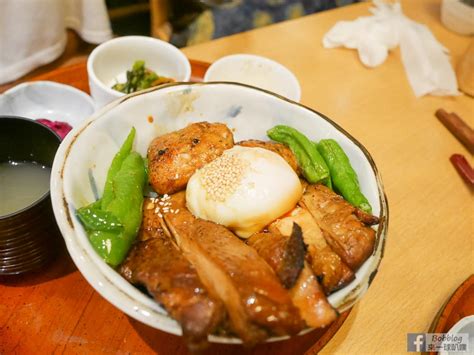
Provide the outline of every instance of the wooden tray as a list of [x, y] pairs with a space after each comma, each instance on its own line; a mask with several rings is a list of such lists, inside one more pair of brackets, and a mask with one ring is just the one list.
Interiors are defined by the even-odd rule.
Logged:
[[[56, 259], [39, 271], [24, 275], [12, 277], [0, 276], [0, 354], [17, 353], [23, 354], [70, 353], [136, 353], [187, 354], [186, 346], [180, 337], [168, 334], [147, 326], [127, 316], [101, 297], [85, 280], [75, 266], [62, 243]], [[328, 328], [315, 330], [307, 334], [285, 341], [258, 345], [252, 349], [246, 349], [241, 346], [231, 345], [212, 344], [205, 354], [290, 354], [317, 353], [332, 337], [345, 321], [351, 311], [346, 311]], [[82, 62], [71, 66], [61, 68], [37, 77], [31, 80], [50, 80], [70, 85], [89, 93], [87, 78], [86, 62]], [[201, 81], [210, 64], [192, 60], [192, 81]]]
[[[458, 321], [467, 316], [474, 315], [474, 275], [471, 275], [461, 284], [441, 308], [435, 317], [429, 331], [431, 333], [447, 333]], [[436, 352], [429, 352], [429, 355], [436, 355]]]
[[461, 284], [441, 308], [435, 318], [430, 328], [430, 333], [443, 333], [447, 332], [461, 319], [467, 316], [474, 315], [474, 275], [471, 275]]
[[[45, 80], [54, 81], [65, 84], [70, 85], [88, 93], [89, 93], [89, 86], [87, 76], [87, 66], [85, 61], [70, 66], [59, 68], [56, 70], [37, 76], [30, 81]], [[192, 60], [191, 63], [191, 81], [202, 81], [205, 73], [210, 65], [209, 63]]]

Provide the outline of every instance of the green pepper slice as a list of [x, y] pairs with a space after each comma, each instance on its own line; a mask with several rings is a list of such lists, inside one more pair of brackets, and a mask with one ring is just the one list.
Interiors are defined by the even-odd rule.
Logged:
[[325, 162], [312, 142], [303, 134], [297, 130], [291, 127], [282, 125], [278, 125], [267, 131], [267, 135], [273, 140], [287, 145], [295, 155], [304, 175], [308, 182], [313, 183], [317, 183], [321, 182], [332, 189], [330, 174], [328, 167]]
[[352, 166], [347, 155], [337, 142], [333, 139], [322, 139], [317, 145], [317, 149], [326, 162], [331, 174], [331, 176], [335, 189], [351, 204], [367, 213], [371, 213], [372, 209], [367, 199], [361, 192], [357, 175]]

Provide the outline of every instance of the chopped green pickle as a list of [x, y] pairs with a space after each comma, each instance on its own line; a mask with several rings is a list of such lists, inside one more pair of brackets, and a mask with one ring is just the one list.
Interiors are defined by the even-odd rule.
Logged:
[[137, 60], [133, 65], [132, 69], [126, 72], [126, 83], [117, 83], [111, 88], [118, 91], [127, 94], [174, 81], [173, 79], [158, 75], [153, 71], [145, 67], [145, 62], [142, 60]]

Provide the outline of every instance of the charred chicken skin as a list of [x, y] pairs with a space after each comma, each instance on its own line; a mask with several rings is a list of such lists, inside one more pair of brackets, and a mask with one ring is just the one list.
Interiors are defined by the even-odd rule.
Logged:
[[289, 293], [280, 283], [276, 275], [270, 267], [258, 254], [255, 250], [246, 244], [226, 228], [212, 222], [196, 218], [185, 208], [184, 193], [179, 193], [172, 196], [172, 209], [180, 212], [166, 214], [164, 218], [168, 228], [185, 256], [195, 268], [200, 278], [212, 296], [221, 300], [225, 307], [229, 317], [231, 330], [239, 336], [246, 345], [252, 345], [262, 341], [272, 335], [288, 335], [297, 334], [304, 326], [298, 310], [292, 303]]
[[200, 123], [189, 124], [186, 128], [159, 136], [152, 141], [148, 149], [149, 181], [154, 190], [160, 194], [170, 194], [184, 189], [189, 179], [195, 171], [218, 157], [227, 149], [231, 148], [234, 145], [232, 133], [226, 125], [219, 123], [198, 122]]
[[253, 235], [247, 240], [247, 244], [254, 248], [259, 254], [273, 269], [285, 288], [289, 289], [294, 285], [303, 267], [306, 252], [301, 229], [297, 224], [294, 224], [291, 234], [286, 236], [276, 231], [271, 231], [257, 233]]
[[293, 211], [283, 218], [276, 221], [270, 225], [270, 230], [278, 229], [283, 234], [288, 235], [291, 233], [292, 225], [295, 223], [301, 227], [303, 235], [303, 240], [307, 247], [306, 260], [324, 289], [326, 294], [333, 292], [342, 287], [354, 279], [354, 274], [352, 271], [331, 248], [326, 241], [320, 228], [310, 213], [305, 209], [301, 207], [297, 207]]
[[325, 239], [331, 247], [353, 271], [357, 270], [373, 251], [375, 242], [375, 231], [360, 220], [355, 208], [341, 197], [325, 186], [319, 185], [308, 185], [300, 203], [309, 211], [323, 232]]
[[197, 350], [206, 346], [208, 334], [212, 333], [225, 317], [225, 310], [221, 301], [210, 296], [200, 279], [194, 267], [188, 262], [174, 242], [161, 226], [162, 220], [153, 210], [146, 207], [151, 205], [151, 200], [147, 199], [145, 203], [143, 223], [139, 235], [139, 241], [134, 245], [127, 258], [121, 266], [120, 273], [132, 284], [144, 286], [147, 290], [170, 314], [182, 327], [184, 337], [190, 349]]
[[313, 327], [324, 327], [331, 323], [337, 316], [336, 312], [327, 300], [323, 290], [319, 284], [317, 279], [310, 267], [305, 261], [305, 253], [302, 235], [302, 229], [295, 223], [294, 223], [290, 234], [285, 235], [281, 233], [275, 227], [271, 232], [263, 233], [257, 233], [246, 242], [256, 250], [273, 269], [278, 276], [285, 287], [289, 289], [290, 295], [293, 303], [299, 310], [301, 316], [308, 326]]

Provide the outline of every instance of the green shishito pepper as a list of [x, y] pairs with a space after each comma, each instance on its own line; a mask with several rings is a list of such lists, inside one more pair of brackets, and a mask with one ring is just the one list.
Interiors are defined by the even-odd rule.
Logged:
[[350, 163], [349, 159], [343, 150], [335, 140], [331, 139], [323, 139], [316, 144], [319, 152], [326, 162], [329, 168], [332, 180], [335, 188], [348, 202], [366, 212], [371, 213], [372, 209], [367, 199], [361, 192], [357, 175]]
[[137, 153], [132, 151], [132, 147], [136, 130], [132, 128], [131, 132], [114, 158], [109, 169], [102, 198], [91, 204], [78, 209], [76, 213], [85, 228], [91, 243], [98, 254], [111, 266], [117, 266], [123, 261], [137, 234], [142, 220], [143, 189], [146, 181], [145, 167], [143, 158]]
[[297, 130], [291, 127], [282, 125], [278, 125], [267, 131], [268, 137], [275, 141], [282, 143], [288, 146], [295, 155], [305, 178], [312, 184], [321, 182], [332, 189], [331, 179], [329, 169], [324, 160], [319, 153], [315, 145], [307, 137]]

